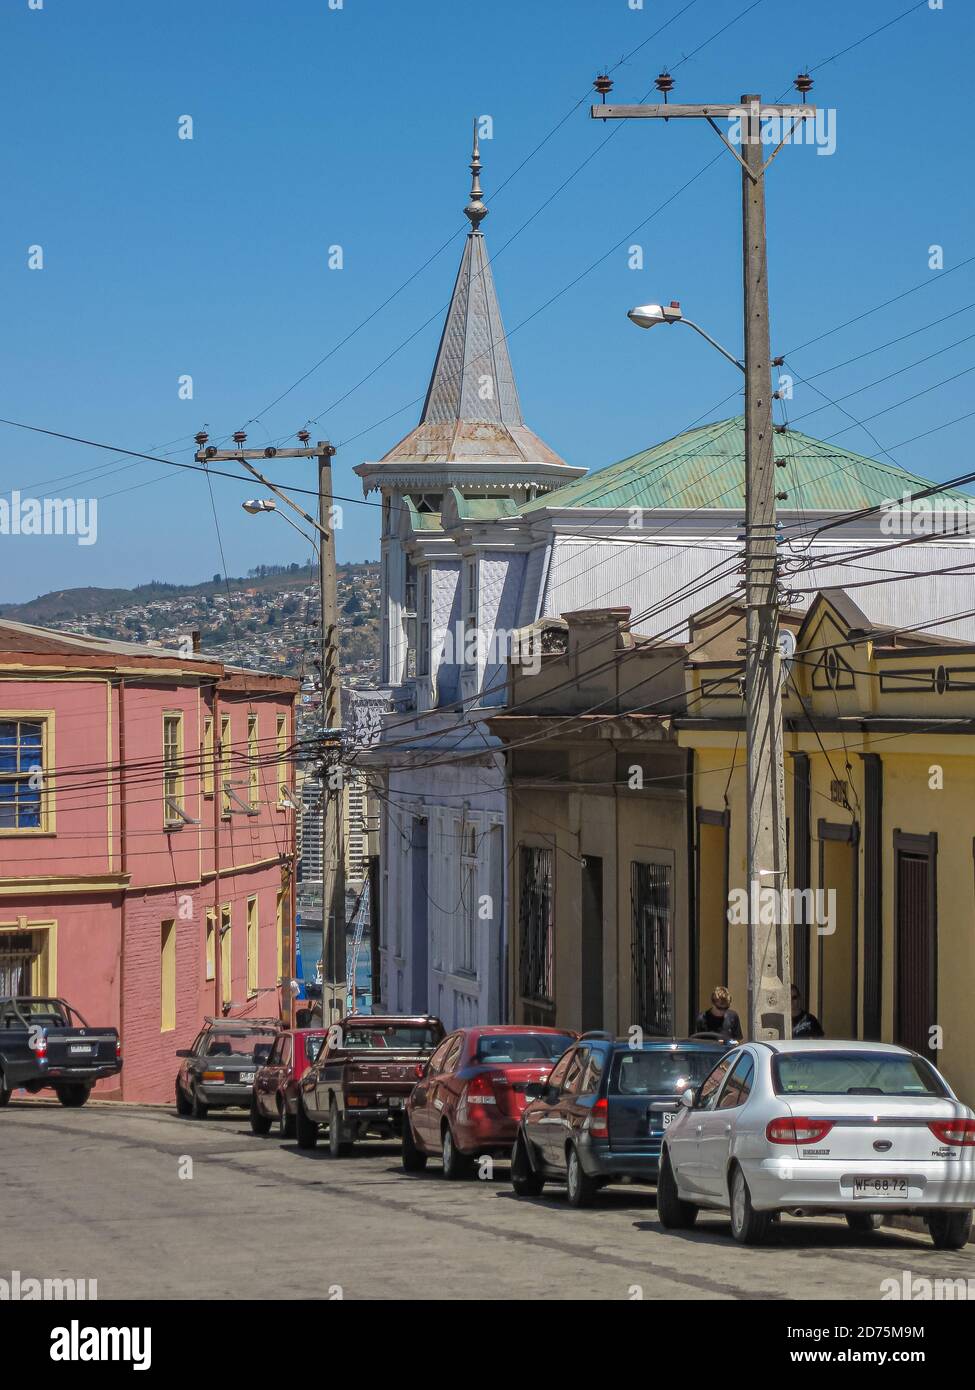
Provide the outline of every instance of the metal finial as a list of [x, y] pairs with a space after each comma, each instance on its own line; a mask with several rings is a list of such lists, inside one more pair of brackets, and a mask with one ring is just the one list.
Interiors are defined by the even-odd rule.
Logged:
[[470, 196], [471, 200], [464, 210], [465, 214], [471, 222], [473, 231], [477, 232], [480, 223], [489, 211], [482, 201], [482, 190], [480, 184], [480, 178], [481, 164], [479, 154], [478, 127], [477, 117], [473, 123], [473, 141], [472, 160], [470, 166], [472, 181]]

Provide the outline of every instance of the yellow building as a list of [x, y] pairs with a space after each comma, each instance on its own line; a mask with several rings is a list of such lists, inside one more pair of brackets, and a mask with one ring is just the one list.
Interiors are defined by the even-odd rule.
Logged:
[[[975, 955], [975, 645], [919, 632], [877, 627], [841, 589], [819, 593], [805, 615], [785, 614], [782, 623], [796, 634], [783, 703], [792, 931], [792, 972], [810, 1010], [820, 1018], [827, 1035], [901, 1042], [933, 1059], [968, 1103], [975, 1101], [975, 1058], [970, 1021]], [[728, 921], [729, 895], [746, 890], [745, 741], [741, 650], [744, 628], [743, 611], [725, 602], [697, 616], [692, 626], [687, 673], [687, 711], [676, 723], [678, 743], [692, 754], [694, 862], [689, 950], [690, 985], [703, 1003], [713, 983], [726, 982], [741, 1006], [746, 1000], [746, 927]]]

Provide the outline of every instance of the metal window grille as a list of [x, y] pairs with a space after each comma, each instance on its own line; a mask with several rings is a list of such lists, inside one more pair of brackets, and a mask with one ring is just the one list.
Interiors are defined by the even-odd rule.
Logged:
[[37, 950], [31, 933], [5, 933], [0, 936], [0, 996], [27, 994], [32, 993], [33, 964], [39, 954]]
[[669, 865], [633, 862], [631, 884], [632, 912], [633, 1022], [650, 1031], [671, 1035], [674, 1030], [674, 954], [671, 873]]
[[520, 992], [524, 998], [551, 1002], [554, 994], [553, 968], [552, 891], [553, 852], [549, 849], [522, 846], [520, 857], [519, 931], [520, 943]]

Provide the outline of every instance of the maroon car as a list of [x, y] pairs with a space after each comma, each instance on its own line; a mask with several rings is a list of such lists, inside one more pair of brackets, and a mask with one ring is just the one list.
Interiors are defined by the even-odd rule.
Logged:
[[294, 1137], [300, 1078], [317, 1057], [328, 1030], [320, 1028], [300, 1028], [282, 1032], [276, 1040], [266, 1064], [256, 1072], [250, 1110], [251, 1127], [255, 1134], [267, 1135], [276, 1121], [280, 1137]]
[[559, 1056], [578, 1038], [575, 1032], [546, 1027], [493, 1025], [462, 1028], [448, 1035], [435, 1051], [407, 1101], [402, 1134], [402, 1161], [405, 1171], [420, 1171], [431, 1154], [442, 1156], [444, 1176], [451, 1180], [469, 1175], [476, 1155], [510, 1156], [526, 1100], [524, 1086], [546, 1079]]

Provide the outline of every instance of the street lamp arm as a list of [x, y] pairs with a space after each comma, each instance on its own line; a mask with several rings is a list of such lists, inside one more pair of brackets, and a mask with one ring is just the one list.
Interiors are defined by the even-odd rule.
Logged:
[[320, 560], [320, 549], [313, 536], [307, 535], [302, 528], [297, 525], [285, 512], [275, 509], [276, 513], [284, 520], [307, 542], [311, 544], [316, 555]]
[[271, 482], [262, 474], [247, 459], [239, 459], [244, 467], [259, 481], [278, 497], [289, 507], [299, 515], [321, 535], [328, 539], [329, 533], [328, 528], [322, 526], [319, 522], [300, 506], [281, 489]]
[[745, 365], [712, 337], [699, 325], [685, 316], [672, 321], [683, 323], [691, 327], [724, 356], [728, 360], [745, 373]]

